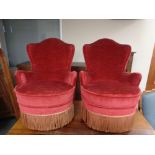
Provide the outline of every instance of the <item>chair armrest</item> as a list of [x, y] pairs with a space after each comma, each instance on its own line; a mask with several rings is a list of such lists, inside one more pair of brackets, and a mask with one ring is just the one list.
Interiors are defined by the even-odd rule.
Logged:
[[87, 72], [83, 71], [80, 71], [80, 82], [82, 86], [86, 85], [88, 82], [89, 77], [88, 76]]
[[121, 82], [122, 80], [128, 82], [133, 85], [135, 86], [139, 86], [140, 82], [142, 77], [140, 73], [130, 73], [127, 72], [123, 73], [121, 77]]
[[16, 80], [17, 85], [25, 84], [28, 80], [32, 78], [33, 74], [33, 72], [31, 71], [17, 70], [15, 74]]
[[76, 85], [77, 73], [76, 71], [71, 71], [73, 72], [69, 72], [65, 79], [65, 83], [66, 82], [71, 85], [74, 86]]

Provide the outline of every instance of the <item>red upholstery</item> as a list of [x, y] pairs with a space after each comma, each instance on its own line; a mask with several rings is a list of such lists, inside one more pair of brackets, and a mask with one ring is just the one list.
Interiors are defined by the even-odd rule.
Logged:
[[85, 106], [88, 110], [105, 115], [114, 116], [127, 115], [135, 112], [141, 92], [139, 88], [139, 84], [141, 80], [141, 74], [137, 73], [129, 73], [125, 72], [126, 65], [130, 55], [131, 51], [131, 47], [128, 45], [123, 45], [115, 42], [115, 41], [108, 39], [101, 39], [91, 44], [84, 45], [83, 50], [86, 63], [86, 71], [81, 71], [80, 73], [81, 89], [82, 99]]
[[55, 38], [53, 39], [50, 38], [50, 39], [45, 40], [40, 43], [36, 43], [27, 45], [27, 49], [30, 60], [32, 65], [32, 69], [33, 71], [44, 72], [57, 72], [61, 73], [62, 72], [66, 72], [70, 70], [73, 56], [74, 52], [74, 46], [70, 44], [67, 44], [60, 40]]
[[68, 44], [58, 39], [54, 38], [50, 38], [39, 43], [34, 43], [27, 45], [27, 49], [28, 53], [32, 66], [32, 71], [27, 71], [17, 70], [16, 75], [17, 87], [16, 85], [15, 90], [20, 109], [23, 113], [34, 114], [41, 114], [46, 115], [54, 113], [63, 111], [70, 106], [73, 102], [74, 91], [75, 87], [77, 74], [75, 71], [71, 72], [71, 66], [72, 60], [74, 53], [74, 47], [72, 44]]

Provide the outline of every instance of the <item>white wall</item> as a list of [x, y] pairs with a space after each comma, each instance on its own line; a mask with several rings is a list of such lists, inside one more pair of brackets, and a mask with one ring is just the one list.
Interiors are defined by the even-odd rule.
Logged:
[[67, 19], [69, 20], [64, 19], [63, 21], [62, 19], [62, 39], [67, 42], [75, 44], [76, 49], [74, 59], [73, 61], [79, 62], [80, 61], [84, 61], [82, 50], [82, 48], [83, 44], [88, 43], [94, 42], [96, 40], [102, 38], [110, 38], [120, 43], [130, 44], [132, 47], [132, 51], [135, 51], [136, 53], [134, 57], [132, 71], [139, 72], [142, 74], [142, 81], [140, 86], [143, 91], [145, 88], [146, 83], [150, 64], [152, 54], [155, 40], [155, 20], [106, 20], [102, 19], [88, 20], [75, 20]]

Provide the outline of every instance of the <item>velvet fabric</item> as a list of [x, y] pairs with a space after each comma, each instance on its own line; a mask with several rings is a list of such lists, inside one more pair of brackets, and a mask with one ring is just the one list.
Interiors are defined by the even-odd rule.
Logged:
[[51, 38], [45, 40], [40, 43], [35, 43], [27, 45], [27, 49], [28, 53], [32, 66], [32, 70], [38, 72], [51, 72], [58, 72], [60, 75], [62, 72], [66, 72], [70, 70], [73, 56], [74, 54], [74, 46], [71, 44], [63, 43], [65, 42], [58, 40], [60, 39], [53, 38], [52, 40]]
[[127, 62], [131, 53], [131, 47], [128, 45], [120, 44], [110, 39], [101, 39], [91, 44], [85, 44], [83, 48], [84, 57], [86, 62], [86, 71], [81, 71], [80, 73], [81, 91], [83, 103], [86, 109], [90, 111], [104, 115], [111, 116], [118, 116], [129, 115], [135, 112], [137, 108], [138, 101], [140, 97], [141, 92], [139, 88], [139, 84], [141, 80], [141, 73], [129, 73], [125, 72]]
[[62, 112], [69, 108], [73, 102], [74, 93], [76, 81], [77, 74], [75, 71], [71, 72], [71, 66], [72, 60], [74, 53], [74, 47], [72, 44], [68, 44], [58, 39], [54, 38], [50, 38], [38, 43], [32, 43], [27, 46], [28, 55], [32, 66], [32, 71], [27, 71], [17, 70], [16, 74], [16, 78], [17, 84], [15, 90], [20, 109], [22, 113], [30, 114], [35, 115], [50, 115], [54, 113]]

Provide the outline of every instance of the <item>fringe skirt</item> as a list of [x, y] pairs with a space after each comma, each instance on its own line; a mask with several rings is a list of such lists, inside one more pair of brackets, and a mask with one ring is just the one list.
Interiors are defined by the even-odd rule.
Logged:
[[23, 124], [28, 128], [33, 130], [44, 131], [54, 130], [60, 128], [64, 127], [66, 125], [71, 122], [74, 116], [74, 105], [72, 104], [69, 108], [62, 112], [56, 113], [49, 115], [35, 115], [23, 113], [21, 111], [21, 116]]
[[89, 111], [85, 108], [83, 104], [82, 103], [81, 108], [82, 117], [83, 121], [87, 124], [87, 126], [95, 130], [100, 131], [112, 133], [121, 133], [126, 132], [131, 130], [134, 120], [135, 113], [130, 114], [132, 115], [118, 116], [108, 116], [99, 114]]

